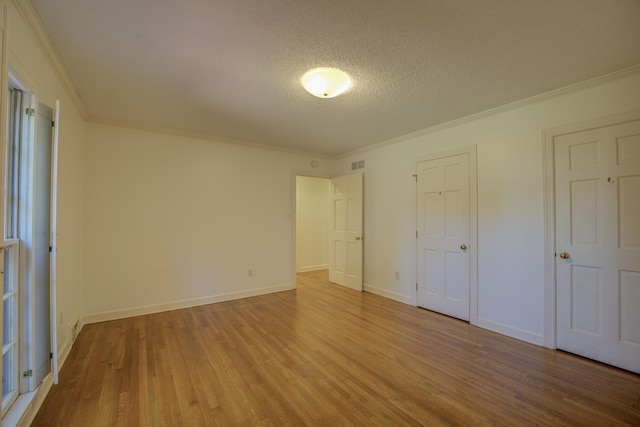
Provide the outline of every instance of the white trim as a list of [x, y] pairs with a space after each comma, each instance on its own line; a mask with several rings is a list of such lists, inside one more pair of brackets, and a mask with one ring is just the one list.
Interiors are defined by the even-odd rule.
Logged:
[[[341, 159], [420, 136], [496, 114], [509, 110], [584, 89], [629, 76], [640, 72], [640, 64], [628, 68], [580, 82], [527, 98], [509, 103], [460, 118], [433, 125], [415, 132], [403, 135], [395, 138], [352, 150], [336, 155], [330, 155], [286, 148], [241, 141], [228, 140], [229, 143], [293, 153], [304, 154], [330, 159]], [[219, 140], [209, 135], [165, 129], [144, 127], [129, 123], [95, 118], [88, 115], [72, 81], [69, 76], [32, 4], [29, 0], [14, 0], [16, 8], [32, 31], [44, 54], [61, 83], [73, 101], [81, 117], [87, 122], [109, 124], [121, 127], [150, 130], [178, 135], [191, 135], [192, 137]]]
[[2, 427], [27, 427], [31, 425], [50, 390], [53, 384], [52, 374], [50, 372], [43, 380], [42, 384], [35, 391], [21, 394], [7, 414], [2, 420]]
[[276, 152], [306, 156], [330, 160], [334, 160], [336, 156], [306, 150], [255, 142], [213, 135], [205, 133], [158, 126], [154, 126], [138, 124], [121, 120], [113, 120], [91, 117], [86, 119], [86, 123], [91, 124], [113, 127], [124, 128], [136, 131], [153, 133], [201, 140], [205, 140], [223, 144], [257, 149]]
[[59, 372], [61, 368], [69, 354], [73, 344], [71, 341], [71, 337], [68, 337], [62, 345], [58, 347], [58, 370]]
[[526, 330], [521, 329], [491, 320], [479, 317], [476, 325], [485, 329], [527, 342], [541, 346], [543, 345], [544, 339], [543, 334], [536, 334]]
[[365, 283], [364, 282], [363, 290], [370, 293], [374, 294], [409, 305], [416, 306], [416, 302], [415, 297], [411, 295], [407, 295], [400, 293], [381, 288]]
[[[554, 136], [546, 131], [543, 131], [542, 159], [543, 163], [543, 202], [544, 222], [543, 226], [544, 234], [544, 276], [545, 281], [544, 292], [544, 305], [543, 322], [544, 346], [551, 349], [556, 349], [556, 310], [555, 287], [555, 183], [554, 175], [555, 173], [555, 160], [553, 144]], [[550, 261], [548, 258], [551, 253], [553, 255]]]
[[297, 234], [296, 227], [297, 217], [296, 213], [297, 187], [297, 182], [296, 178], [299, 176], [308, 177], [324, 178], [329, 179], [335, 177], [336, 174], [327, 170], [319, 170], [311, 169], [309, 170], [293, 169], [291, 171], [291, 212], [290, 216], [291, 220], [291, 263], [290, 267], [291, 275], [290, 277], [291, 289], [295, 289], [296, 285], [297, 263], [296, 265], [297, 247]]
[[438, 152], [423, 154], [418, 156], [414, 158], [414, 167], [420, 162], [439, 159], [467, 153], [471, 154], [473, 151], [477, 151], [476, 144], [469, 145], [455, 148], [450, 150]]
[[27, 68], [22, 63], [18, 57], [13, 51], [9, 51], [7, 56], [8, 68], [8, 88], [20, 90], [25, 93], [25, 96], [32, 93], [37, 93], [38, 86], [30, 74]]
[[556, 137], [573, 133], [640, 120], [640, 109], [627, 112], [579, 122], [543, 130], [542, 136], [543, 170], [544, 234], [544, 276], [545, 280], [544, 291], [544, 324], [543, 345], [552, 349], [556, 349], [556, 281], [555, 258], [556, 247], [555, 242], [556, 238], [555, 231], [555, 157], [554, 142]]
[[[477, 144], [472, 144], [467, 146], [459, 147], [448, 151], [426, 154], [414, 158], [414, 163], [413, 172], [417, 175], [417, 166], [420, 162], [448, 157], [463, 154], [469, 154], [469, 246], [469, 320], [470, 324], [474, 325], [478, 324], [478, 190], [477, 167]], [[417, 186], [414, 190], [414, 229], [417, 229]], [[415, 256], [415, 280], [417, 284], [418, 265], [417, 262], [418, 251], [416, 239]], [[417, 288], [414, 292], [414, 301], [417, 306]]]
[[499, 106], [463, 117], [430, 126], [420, 130], [377, 143], [345, 152], [334, 157], [339, 160], [358, 155], [383, 147], [406, 141], [415, 138], [430, 134], [449, 128], [461, 125], [508, 111], [513, 109], [522, 107], [558, 97], [593, 87], [640, 73], [640, 65], [637, 65], [601, 76], [560, 88], [547, 92]]
[[[72, 333], [68, 333], [67, 338], [61, 347], [58, 348], [58, 373], [61, 370], [72, 348], [75, 343]], [[78, 321], [78, 329], [76, 339], [82, 329], [83, 325], [80, 321], [79, 317], [76, 313], [72, 318], [71, 322], [67, 323], [70, 325], [74, 325]], [[73, 329], [70, 326], [69, 330]]]
[[60, 100], [56, 100], [53, 112], [53, 133], [51, 141], [50, 168], [50, 235], [49, 239], [50, 251], [50, 335], [51, 355], [52, 355], [51, 368], [53, 372], [53, 378], [54, 384], [58, 384], [58, 371], [59, 367], [58, 362], [57, 325], [57, 228], [57, 205], [58, 183], [58, 150], [59, 122]]
[[301, 267], [298, 270], [298, 272], [308, 272], [313, 271], [324, 270], [329, 268], [329, 264], [320, 264], [322, 265], [317, 265]]
[[[21, 371], [32, 369], [35, 364], [35, 346], [34, 341], [35, 333], [34, 284], [33, 280], [34, 274], [33, 246], [34, 226], [34, 207], [35, 136], [36, 116], [27, 116], [22, 123], [23, 128], [22, 132], [24, 144], [22, 146], [19, 176], [20, 184], [19, 197], [22, 201], [22, 213], [19, 213], [18, 230], [18, 235], [20, 239], [19, 256], [19, 275], [21, 295], [20, 317], [21, 321], [21, 341], [20, 345], [21, 361]], [[20, 391], [22, 393], [35, 391], [34, 377], [22, 377]], [[23, 107], [36, 108], [38, 102], [34, 94], [25, 92]]]
[[256, 296], [291, 290], [291, 284], [278, 285], [236, 292], [226, 293], [190, 299], [181, 300], [167, 303], [136, 307], [125, 309], [101, 312], [85, 315], [82, 319], [82, 324], [88, 324], [125, 318], [150, 314], [211, 304]]
[[[78, 312], [76, 312], [71, 318], [71, 319], [67, 324], [67, 332], [68, 340], [71, 341], [70, 347], [74, 345], [73, 344], [79, 335], [83, 325], [80, 320]], [[75, 330], [76, 323], [79, 329]]]
[[32, 31], [34, 37], [40, 46], [44, 55], [66, 92], [73, 101], [80, 115], [84, 120], [88, 120], [88, 115], [71, 79], [70, 78], [62, 62], [56, 53], [43, 25], [38, 16], [31, 2], [27, 0], [13, 0], [17, 10]]

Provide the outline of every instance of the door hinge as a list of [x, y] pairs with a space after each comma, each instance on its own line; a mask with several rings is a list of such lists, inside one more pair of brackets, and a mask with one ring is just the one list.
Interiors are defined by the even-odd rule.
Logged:
[[55, 127], [55, 121], [52, 121], [51, 124], [52, 128]]
[[32, 377], [33, 375], [33, 374], [32, 370], [27, 370], [23, 372], [23, 377]]
[[418, 232], [416, 229], [415, 236], [417, 240], [418, 237]]
[[52, 250], [52, 246], [49, 246], [49, 251], [51, 254]]
[[416, 183], [418, 182], [417, 177], [418, 179], [418, 175], [416, 174], [411, 175], [414, 177]]
[[50, 352], [49, 358], [52, 359], [53, 359], [53, 352]]
[[35, 116], [35, 109], [33, 108], [26, 108], [25, 110], [25, 114], [29, 116]]
[[416, 283], [416, 291], [418, 291], [418, 283]]

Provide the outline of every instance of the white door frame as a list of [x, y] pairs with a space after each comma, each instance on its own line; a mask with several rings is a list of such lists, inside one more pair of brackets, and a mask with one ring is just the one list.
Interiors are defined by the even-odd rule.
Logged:
[[296, 233], [296, 223], [297, 219], [296, 214], [296, 178], [299, 176], [323, 178], [330, 179], [339, 175], [338, 174], [323, 170], [317, 170], [311, 169], [307, 170], [297, 169], [291, 170], [291, 212], [290, 216], [291, 220], [291, 246], [292, 250], [291, 257], [291, 270], [290, 289], [296, 289], [296, 254], [297, 250]]
[[[416, 172], [418, 163], [425, 161], [438, 159], [463, 154], [469, 154], [469, 264], [469, 323], [473, 325], [478, 325], [478, 217], [477, 172], [477, 145], [474, 144], [442, 152], [428, 154], [414, 158], [414, 175]], [[418, 269], [417, 257], [418, 255], [418, 241], [416, 237], [415, 244], [415, 270], [416, 287], [413, 294], [414, 301], [417, 307], [418, 299], [417, 291]], [[417, 190], [414, 189], [414, 225], [417, 233]]]
[[640, 120], [640, 110], [628, 112], [570, 124], [543, 130], [543, 174], [544, 230], [544, 275], [545, 279], [544, 296], [544, 346], [553, 349], [557, 349], [556, 334], [556, 278], [555, 257], [556, 253], [555, 200], [555, 150], [554, 144], [555, 138], [563, 135]]

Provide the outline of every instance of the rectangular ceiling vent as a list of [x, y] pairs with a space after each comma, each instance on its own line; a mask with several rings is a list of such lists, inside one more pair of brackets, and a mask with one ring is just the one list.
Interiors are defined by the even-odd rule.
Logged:
[[358, 160], [360, 161], [356, 161], [352, 162], [351, 166], [351, 170], [356, 170], [361, 169], [365, 167], [365, 161], [363, 160]]

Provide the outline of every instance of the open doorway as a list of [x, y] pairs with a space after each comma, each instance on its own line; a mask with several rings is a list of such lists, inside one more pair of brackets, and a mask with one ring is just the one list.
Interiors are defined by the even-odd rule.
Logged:
[[363, 289], [363, 173], [354, 173], [349, 175], [330, 178], [323, 176], [312, 176], [295, 174], [293, 183], [295, 190], [293, 195], [295, 218], [293, 222], [293, 242], [292, 283], [296, 283], [298, 273], [328, 270], [330, 282], [359, 291]]
[[329, 266], [331, 206], [331, 180], [323, 177], [296, 176], [296, 215], [295, 234], [296, 238], [295, 265], [296, 273], [323, 270], [327, 270]]

